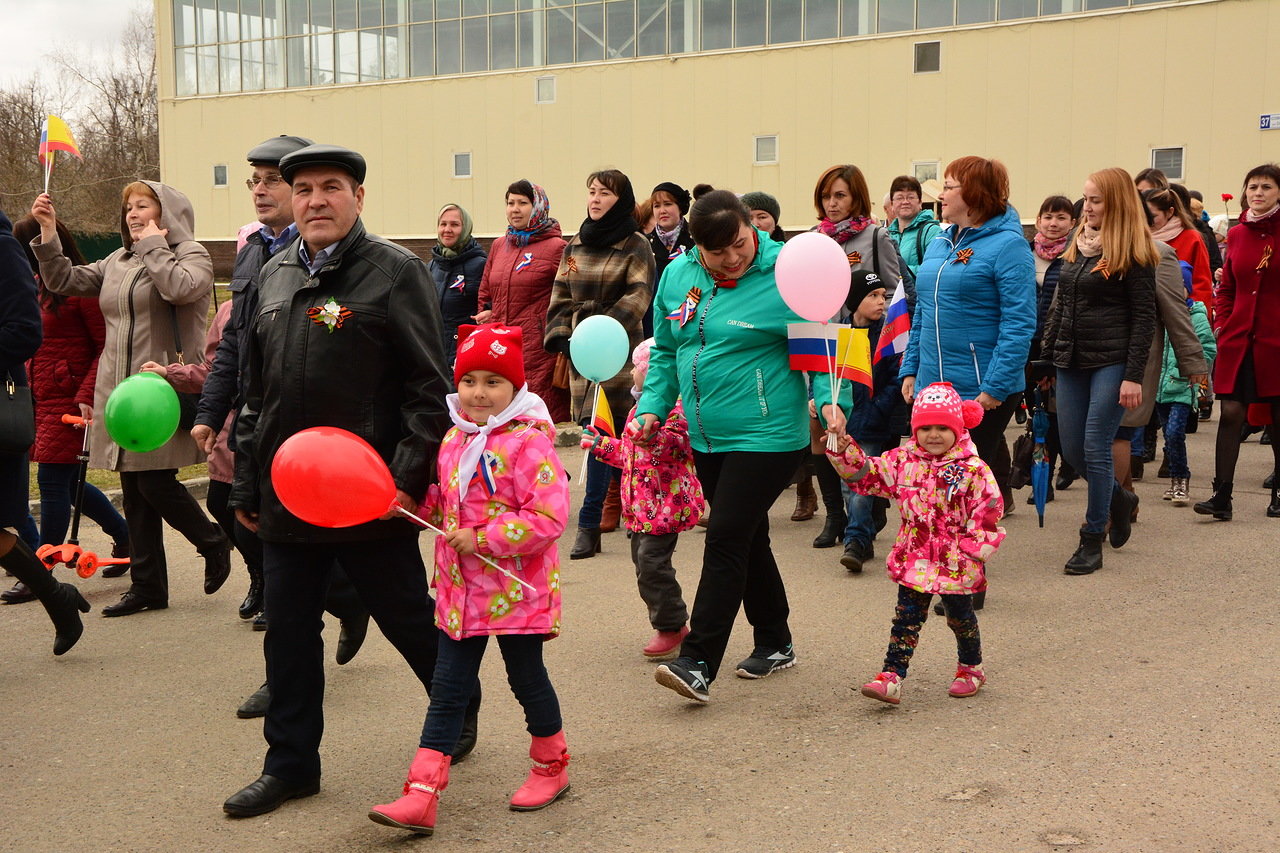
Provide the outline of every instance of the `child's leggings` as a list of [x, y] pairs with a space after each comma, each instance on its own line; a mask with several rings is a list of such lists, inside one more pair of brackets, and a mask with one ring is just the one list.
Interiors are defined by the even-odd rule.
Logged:
[[1191, 415], [1191, 406], [1181, 403], [1157, 403], [1156, 410], [1164, 429], [1165, 437], [1165, 457], [1168, 463], [1170, 476], [1177, 478], [1190, 478], [1186, 448], [1186, 430], [1188, 419]]
[[[919, 592], [904, 585], [899, 585], [898, 598], [891, 630], [891, 637], [882, 671], [893, 672], [905, 679], [911, 658], [918, 643], [920, 631], [928, 616], [933, 594]], [[977, 666], [982, 662], [979, 626], [972, 602], [972, 595], [946, 594], [940, 597], [946, 612], [947, 623], [956, 636], [959, 663], [970, 666]]]
[[[420, 747], [451, 755], [460, 737], [467, 706], [476, 690], [480, 666], [490, 637], [482, 636], [453, 640], [441, 630], [428, 712], [420, 740]], [[543, 635], [498, 635], [497, 641], [505, 662], [509, 685], [524, 709], [527, 731], [535, 737], [550, 737], [562, 729], [559, 703], [542, 660]]]

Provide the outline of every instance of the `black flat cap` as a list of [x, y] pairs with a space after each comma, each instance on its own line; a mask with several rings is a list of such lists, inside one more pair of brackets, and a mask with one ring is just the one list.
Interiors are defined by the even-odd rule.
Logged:
[[341, 169], [352, 175], [358, 184], [363, 184], [366, 174], [366, 161], [358, 152], [339, 146], [324, 144], [312, 144], [285, 155], [279, 162], [280, 171], [285, 180], [291, 184], [297, 171], [307, 167], [318, 166], [329, 166]]
[[312, 140], [298, 136], [281, 135], [265, 141], [256, 146], [248, 152], [247, 161], [252, 164], [276, 165], [286, 155], [299, 149], [313, 144]]

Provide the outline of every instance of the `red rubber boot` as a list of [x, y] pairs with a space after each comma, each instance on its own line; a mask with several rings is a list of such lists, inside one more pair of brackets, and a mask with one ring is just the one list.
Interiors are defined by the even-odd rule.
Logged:
[[370, 819], [379, 824], [405, 829], [424, 835], [432, 835], [436, 819], [439, 795], [447, 786], [451, 757], [434, 750], [419, 748], [411, 766], [403, 791], [404, 795], [393, 803], [374, 806], [369, 813]]
[[529, 754], [534, 763], [527, 780], [511, 798], [510, 809], [517, 811], [532, 811], [546, 807], [558, 799], [570, 789], [566, 768], [570, 760], [563, 730], [550, 737], [533, 737]]

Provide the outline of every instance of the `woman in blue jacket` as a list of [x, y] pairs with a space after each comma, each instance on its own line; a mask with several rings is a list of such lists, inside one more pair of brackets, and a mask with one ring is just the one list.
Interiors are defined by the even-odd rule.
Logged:
[[951, 223], [928, 246], [917, 276], [917, 299], [909, 341], [900, 371], [903, 397], [911, 403], [915, 387], [949, 381], [963, 399], [976, 399], [987, 412], [979, 426], [969, 430], [981, 458], [990, 466], [1004, 497], [1006, 515], [1013, 511], [1009, 483], [1011, 461], [1003, 433], [1020, 401], [1025, 383], [1024, 370], [1036, 324], [1036, 276], [1032, 252], [1023, 233], [1017, 211], [1008, 203], [1009, 183], [1006, 168], [999, 162], [970, 155], [953, 161], [946, 167], [940, 199], [943, 219]]

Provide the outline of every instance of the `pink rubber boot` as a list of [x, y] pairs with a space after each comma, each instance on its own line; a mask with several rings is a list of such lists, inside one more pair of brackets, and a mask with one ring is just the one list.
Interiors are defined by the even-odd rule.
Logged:
[[404, 795], [393, 803], [374, 806], [369, 813], [370, 819], [379, 824], [405, 829], [424, 835], [432, 835], [436, 818], [439, 794], [447, 787], [451, 757], [435, 750], [419, 748], [411, 766], [403, 791]]
[[511, 798], [510, 809], [518, 811], [531, 811], [543, 808], [554, 802], [570, 789], [566, 768], [570, 760], [563, 730], [550, 737], [533, 737], [529, 754], [534, 763], [527, 780]]

